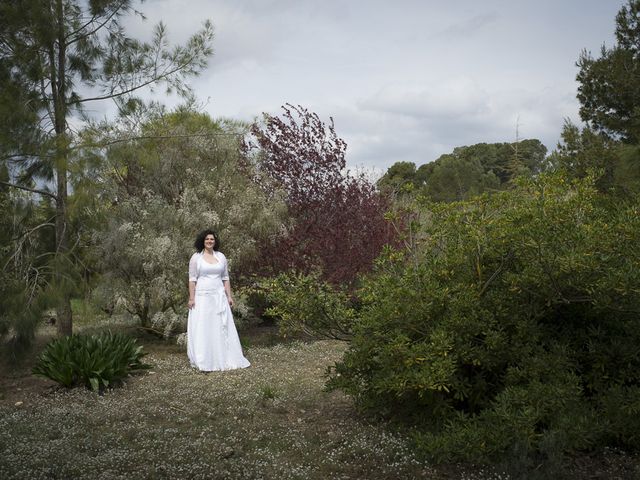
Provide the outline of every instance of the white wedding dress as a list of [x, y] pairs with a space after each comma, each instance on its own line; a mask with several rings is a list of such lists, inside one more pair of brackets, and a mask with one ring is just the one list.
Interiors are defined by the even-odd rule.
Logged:
[[202, 371], [218, 371], [250, 367], [249, 361], [244, 357], [228, 301], [224, 291], [223, 280], [228, 280], [227, 258], [220, 252], [213, 252], [218, 262], [213, 265], [204, 260], [202, 253], [197, 253], [192, 256], [189, 265], [189, 281], [196, 281], [195, 294], [195, 306], [189, 311], [187, 332], [188, 342], [188, 357], [192, 366]]

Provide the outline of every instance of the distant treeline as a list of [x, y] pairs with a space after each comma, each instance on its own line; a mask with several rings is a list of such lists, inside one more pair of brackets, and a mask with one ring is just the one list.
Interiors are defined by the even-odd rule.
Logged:
[[426, 196], [435, 201], [453, 201], [464, 200], [487, 191], [504, 189], [515, 177], [525, 174], [536, 174], [544, 169], [547, 149], [538, 139], [529, 139], [511, 143], [482, 143], [454, 148], [453, 152], [442, 155], [434, 161], [417, 166], [412, 162], [395, 162], [378, 182], [378, 187], [383, 191], [400, 193], [412, 191]]

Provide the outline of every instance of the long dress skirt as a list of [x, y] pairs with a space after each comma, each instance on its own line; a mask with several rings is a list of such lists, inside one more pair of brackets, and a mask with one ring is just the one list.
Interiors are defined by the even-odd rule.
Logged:
[[238, 335], [227, 298], [223, 289], [200, 290], [196, 289], [195, 306], [189, 311], [187, 332], [188, 338], [188, 356], [192, 366], [202, 371], [217, 371], [250, 367], [249, 361], [244, 357]]

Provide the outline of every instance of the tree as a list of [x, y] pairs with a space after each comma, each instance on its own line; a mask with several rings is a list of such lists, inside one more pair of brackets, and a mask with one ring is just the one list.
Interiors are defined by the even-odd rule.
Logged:
[[262, 239], [275, 232], [281, 227], [284, 207], [281, 201], [268, 199], [240, 166], [242, 162], [240, 143], [248, 127], [213, 121], [208, 115], [181, 109], [146, 121], [140, 131], [131, 134], [139, 139], [135, 142], [114, 144], [107, 152], [105, 160], [96, 174], [96, 181], [100, 183], [106, 221], [93, 235], [101, 240], [95, 244], [99, 253], [102, 277], [95, 292], [96, 300], [110, 310], [116, 305], [137, 317], [143, 327], [161, 331], [168, 336], [181, 330], [187, 317], [186, 296], [187, 266], [195, 234], [206, 228], [213, 228], [219, 233], [224, 251], [230, 261], [234, 282], [238, 277], [243, 265], [261, 252]]
[[[71, 127], [71, 119], [83, 116], [83, 106], [89, 102], [113, 99], [122, 115], [142, 104], [135, 94], [145, 88], [160, 84], [181, 94], [187, 94], [189, 90], [185, 80], [203, 69], [211, 52], [212, 26], [206, 21], [203, 29], [193, 35], [185, 45], [172, 48], [168, 46], [166, 29], [161, 22], [156, 28], [151, 42], [141, 42], [126, 35], [121, 22], [125, 15], [135, 13], [130, 0], [99, 0], [87, 2], [76, 0], [14, 0], [0, 5], [0, 88], [3, 92], [5, 123], [11, 127], [9, 131], [19, 133], [4, 148], [4, 160], [16, 160], [25, 178], [38, 177], [48, 185], [53, 182], [55, 191], [44, 193], [55, 200], [56, 254], [61, 257], [69, 254], [70, 223], [68, 209], [68, 179], [70, 163], [79, 145]], [[56, 282], [63, 292], [57, 307], [59, 333], [69, 335], [72, 330], [69, 288], [64, 286], [64, 272], [58, 272]], [[18, 182], [4, 182], [18, 188], [30, 189]]]
[[414, 186], [421, 186], [416, 183], [417, 177], [416, 165], [412, 162], [407, 162], [401, 161], [393, 164], [377, 182], [377, 186], [382, 190], [388, 190], [392, 192], [397, 192], [404, 187], [405, 188], [412, 188], [407, 185], [411, 184]]
[[427, 175], [426, 192], [433, 201], [459, 201], [477, 195], [488, 189], [498, 189], [501, 180], [491, 171], [486, 172], [479, 159], [473, 158], [461, 158], [455, 153], [451, 155], [444, 155], [434, 162]]
[[580, 70], [576, 77], [579, 84], [577, 97], [580, 102], [580, 116], [596, 131], [622, 140], [626, 143], [638, 143], [640, 139], [640, 0], [629, 0], [627, 5], [622, 7], [617, 15], [615, 32], [617, 43], [612, 49], [602, 46], [599, 58], [593, 58], [590, 52], [583, 51], [577, 63]]
[[544, 168], [547, 149], [538, 139], [528, 139], [512, 143], [484, 143], [454, 148], [453, 152], [443, 155], [434, 161], [423, 165], [415, 169], [415, 165], [403, 161], [392, 165], [379, 182], [380, 187], [412, 183], [415, 187], [415, 192], [422, 193], [434, 201], [458, 201], [489, 191], [507, 188], [515, 178], [521, 175], [531, 175], [540, 173]]
[[577, 96], [581, 104], [580, 116], [588, 124], [582, 129], [568, 121], [563, 128], [561, 141], [548, 160], [552, 167], [561, 169], [572, 178], [583, 178], [593, 171], [601, 172], [597, 182], [597, 188], [615, 198], [632, 195], [640, 190], [640, 165], [638, 161], [640, 150], [640, 1], [634, 0], [621, 8], [616, 17], [616, 45], [612, 48], [602, 47], [600, 58], [594, 58], [588, 51], [583, 51], [577, 63], [580, 70], [576, 78], [580, 84]]
[[282, 118], [264, 114], [264, 124], [254, 124], [251, 130], [254, 138], [248, 147], [258, 149], [256, 166], [271, 181], [269, 189], [272, 194], [278, 190], [284, 191], [284, 197], [292, 223], [281, 235], [275, 238], [269, 254], [260, 260], [264, 274], [276, 274], [292, 268], [306, 273], [317, 268], [322, 269], [324, 279], [334, 283], [352, 284], [359, 273], [369, 269], [385, 244], [394, 241], [393, 232], [383, 217], [389, 204], [363, 176], [351, 176], [345, 169], [346, 143], [336, 134], [333, 121], [327, 125], [315, 114], [299, 106], [286, 105]]
[[588, 126], [581, 129], [570, 122], [566, 122], [561, 135], [561, 141], [554, 152], [549, 156], [548, 161], [552, 168], [564, 171], [567, 176], [574, 179], [587, 177], [595, 171], [600, 172], [596, 184], [601, 192], [606, 192], [615, 196], [628, 196], [640, 192], [640, 164], [637, 160], [640, 154], [639, 146], [626, 144], [594, 130]]

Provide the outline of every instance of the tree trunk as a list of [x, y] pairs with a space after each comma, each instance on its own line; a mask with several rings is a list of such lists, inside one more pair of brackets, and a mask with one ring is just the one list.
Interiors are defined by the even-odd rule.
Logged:
[[[67, 120], [66, 91], [66, 43], [64, 24], [64, 9], [62, 0], [56, 0], [55, 9], [55, 15], [57, 22], [57, 38], [55, 44], [50, 45], [51, 83], [54, 117], [54, 126], [56, 134], [55, 153], [55, 168], [57, 180], [57, 194], [55, 218], [56, 232], [56, 257], [68, 255], [67, 196], [68, 192], [67, 177], [68, 147], [66, 135]], [[57, 331], [60, 336], [68, 336], [72, 334], [72, 314], [68, 282], [65, 278], [64, 271], [68, 262], [63, 260], [62, 262], [56, 261], [56, 282], [61, 294], [57, 309]]]
[[149, 316], [151, 304], [149, 295], [146, 291], [144, 294], [144, 301], [142, 307], [139, 312], [140, 322], [143, 327], [150, 327], [150, 320]]
[[57, 332], [59, 336], [69, 336], [73, 333], [72, 330], [72, 313], [71, 309], [70, 296], [68, 293], [64, 293], [56, 309], [57, 320], [56, 321], [57, 328]]
[[[63, 155], [56, 170], [57, 177], [57, 194], [55, 218], [56, 244], [56, 256], [65, 256], [68, 252], [67, 210], [66, 212], [67, 194], [66, 154], [63, 149], [58, 154]], [[61, 294], [58, 305], [56, 309], [57, 317], [57, 331], [60, 336], [68, 336], [72, 334], [72, 313], [70, 301], [70, 294], [68, 286], [68, 282], [65, 278], [64, 272], [67, 262], [63, 260], [62, 262], [56, 261], [56, 282]], [[59, 146], [59, 151], [63, 146]]]

